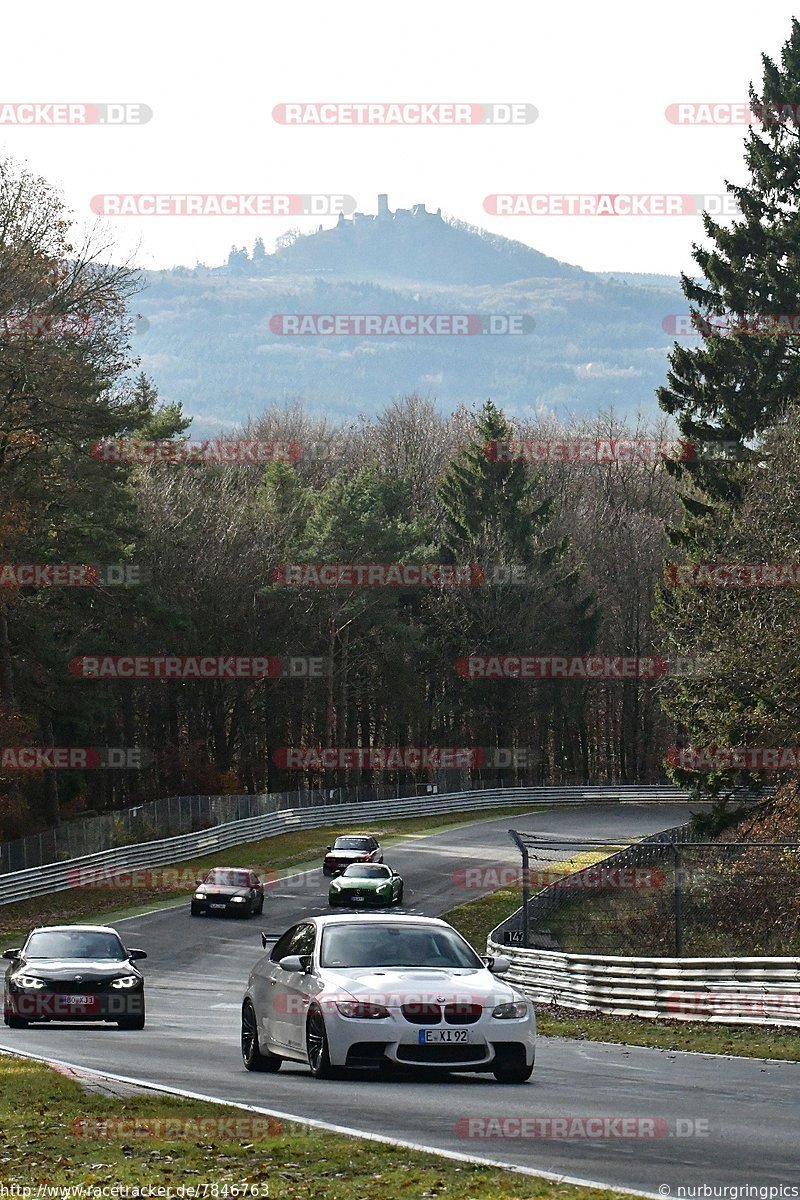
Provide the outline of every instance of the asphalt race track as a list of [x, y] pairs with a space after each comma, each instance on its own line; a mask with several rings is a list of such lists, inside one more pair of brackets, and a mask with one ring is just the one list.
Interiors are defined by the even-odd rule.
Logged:
[[[556, 1039], [539, 1039], [535, 1072], [529, 1084], [501, 1087], [491, 1076], [465, 1075], [433, 1080], [415, 1075], [379, 1081], [366, 1075], [342, 1081], [314, 1081], [304, 1067], [285, 1064], [277, 1075], [248, 1074], [239, 1055], [239, 1005], [250, 966], [261, 952], [260, 931], [279, 932], [302, 916], [327, 911], [327, 882], [318, 871], [269, 889], [263, 916], [246, 921], [190, 917], [188, 903], [117, 923], [126, 944], [146, 948], [148, 1022], [144, 1032], [122, 1032], [113, 1027], [42, 1026], [20, 1032], [2, 1028], [1, 1047], [212, 1097], [256, 1106], [299, 1119], [316, 1119], [347, 1128], [550, 1173], [676, 1197], [680, 1186], [800, 1184], [800, 1064], [688, 1054]], [[436, 915], [477, 894], [456, 885], [451, 877], [458, 867], [520, 862], [507, 833], [508, 825], [555, 836], [613, 838], [651, 833], [684, 820], [689, 807], [677, 804], [625, 804], [555, 809], [529, 816], [479, 822], [431, 836], [410, 839], [387, 851], [386, 858], [406, 879], [403, 911]], [[652, 1117], [658, 1137], [621, 1138], [612, 1123], [609, 1136], [598, 1140], [463, 1136], [465, 1118], [516, 1117]]]

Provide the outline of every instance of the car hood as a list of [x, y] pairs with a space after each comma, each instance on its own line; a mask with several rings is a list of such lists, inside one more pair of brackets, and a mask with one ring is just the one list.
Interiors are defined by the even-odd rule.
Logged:
[[375, 889], [383, 884], [390, 885], [392, 881], [391, 877], [371, 878], [359, 878], [353, 877], [341, 876], [330, 886], [336, 888], [342, 888]]
[[249, 891], [248, 887], [217, 884], [199, 884], [196, 890], [201, 891], [209, 896], [220, 896], [247, 895]]
[[354, 968], [346, 970], [322, 969], [326, 993], [344, 994], [354, 999], [384, 1004], [388, 1007], [397, 1007], [405, 1002], [426, 1003], [476, 1003], [486, 1007], [522, 998], [521, 994], [485, 969], [462, 969], [454, 970], [419, 968]]
[[79, 974], [85, 979], [112, 978], [122, 974], [140, 974], [128, 960], [57, 959], [30, 959], [21, 967], [15, 967], [13, 972], [45, 977], [49, 979], [72, 979]]

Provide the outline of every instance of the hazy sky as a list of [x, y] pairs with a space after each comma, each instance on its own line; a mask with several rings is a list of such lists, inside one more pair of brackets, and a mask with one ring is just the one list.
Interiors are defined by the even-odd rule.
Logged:
[[[546, 4], [514, 0], [495, 5], [435, 0], [335, 5], [312, 0], [284, 8], [235, 0], [213, 5], [203, 0], [142, 0], [127, 6], [84, 0], [78, 6], [41, 0], [34, 6], [3, 6], [1, 104], [28, 101], [138, 102], [151, 106], [154, 118], [142, 126], [0, 126], [0, 148], [60, 186], [79, 221], [93, 221], [89, 200], [98, 193], [344, 193], [355, 197], [361, 210], [375, 211], [377, 193], [387, 191], [391, 208], [421, 202], [586, 268], [676, 273], [691, 268], [690, 243], [702, 235], [699, 217], [496, 217], [484, 212], [483, 197], [495, 193], [721, 193], [724, 177], [743, 182], [743, 125], [694, 127], [667, 122], [664, 111], [671, 103], [746, 101], [749, 80], [760, 82], [760, 53], [776, 57], [789, 34], [792, 7], [786, 0], [652, 3], [635, 0]], [[251, 246], [259, 234], [269, 247], [286, 228], [316, 229], [319, 217], [102, 217], [117, 246], [134, 250], [140, 267], [222, 262], [232, 244]], [[271, 115], [276, 104], [295, 101], [390, 101], [527, 102], [540, 112], [533, 124], [511, 127], [280, 126]]]

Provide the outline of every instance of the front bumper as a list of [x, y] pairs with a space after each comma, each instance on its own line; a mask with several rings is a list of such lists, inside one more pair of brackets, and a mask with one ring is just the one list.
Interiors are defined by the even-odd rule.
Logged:
[[236, 915], [241, 916], [249, 914], [251, 910], [251, 906], [246, 900], [233, 902], [230, 898], [222, 898], [211, 897], [202, 900], [192, 899], [191, 904], [191, 911], [193, 915]]
[[47, 989], [6, 991], [4, 995], [4, 1017], [12, 1016], [31, 1022], [58, 1021], [81, 1022], [104, 1021], [115, 1021], [126, 1018], [143, 1016], [145, 1011], [143, 985], [127, 990], [109, 988], [98, 991], [81, 991], [77, 985], [72, 990], [67, 983], [64, 988], [57, 991]]
[[393, 1010], [389, 1018], [373, 1019], [348, 1018], [324, 1014], [331, 1064], [338, 1066], [374, 1066], [387, 1062], [400, 1066], [437, 1068], [446, 1071], [460, 1070], [469, 1071], [492, 1070], [498, 1063], [532, 1066], [534, 1061], [536, 1032], [535, 1016], [502, 1021], [485, 1014], [478, 1022], [457, 1028], [467, 1031], [468, 1041], [428, 1044], [420, 1041], [420, 1034], [427, 1028], [444, 1028], [409, 1023], [401, 1015]]
[[382, 907], [389, 907], [393, 902], [393, 895], [391, 891], [387, 894], [379, 894], [375, 891], [364, 889], [359, 889], [356, 895], [356, 889], [342, 889], [338, 891], [329, 890], [329, 905], [334, 906], [346, 906], [355, 908]]

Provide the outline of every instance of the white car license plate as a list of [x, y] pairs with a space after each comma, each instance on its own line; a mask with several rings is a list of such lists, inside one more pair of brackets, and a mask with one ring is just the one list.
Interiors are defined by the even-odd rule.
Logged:
[[223, 903], [210, 903], [208, 908], [215, 909], [223, 909], [227, 906]]
[[71, 1007], [84, 1007], [89, 1008], [94, 1007], [96, 1001], [96, 997], [92, 995], [69, 995], [65, 997], [66, 1003]]
[[364, 902], [364, 896], [351, 896], [351, 902], [355, 904]]
[[449, 1043], [471, 1044], [473, 1040], [470, 1030], [462, 1029], [427, 1029], [419, 1031], [419, 1043], [423, 1045]]

